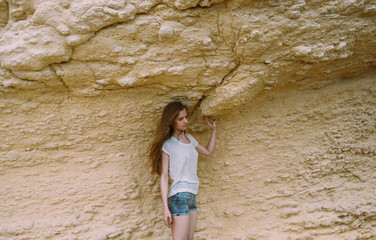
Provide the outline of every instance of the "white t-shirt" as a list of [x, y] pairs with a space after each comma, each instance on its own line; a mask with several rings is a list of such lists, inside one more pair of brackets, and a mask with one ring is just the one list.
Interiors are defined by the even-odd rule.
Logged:
[[164, 142], [162, 149], [162, 151], [169, 155], [170, 159], [169, 164], [169, 174], [172, 181], [169, 193], [169, 197], [174, 195], [180, 192], [190, 192], [194, 194], [197, 194], [199, 184], [199, 180], [197, 174], [198, 151], [195, 148], [198, 143], [190, 134], [186, 133], [187, 138], [190, 140], [190, 143], [188, 144], [181, 142], [173, 136]]

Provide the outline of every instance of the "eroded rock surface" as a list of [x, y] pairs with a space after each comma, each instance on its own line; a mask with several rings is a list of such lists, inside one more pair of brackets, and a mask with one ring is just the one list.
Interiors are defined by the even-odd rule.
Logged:
[[214, 158], [200, 158], [199, 173], [201, 183], [197, 239], [374, 239], [376, 199], [375, 131], [376, 87], [375, 70], [376, 40], [376, 2], [371, 0], [291, 1], [266, 0], [262, 1], [236, 0], [98, 0], [92, 1], [54, 0], [10, 1], [0, 0], [0, 174], [2, 203], [0, 207], [0, 239], [167, 239], [169, 232], [162, 224], [158, 179], [150, 175], [147, 166], [147, 147], [160, 112], [164, 105], [173, 99], [181, 99], [188, 104], [191, 115], [191, 132], [202, 144], [206, 145], [208, 130], [201, 117], [204, 113], [218, 119], [218, 144]]
[[[97, 95], [109, 90], [143, 86], [159, 89], [162, 85], [172, 90], [181, 90], [193, 92], [202, 100], [202, 109], [205, 114], [214, 115], [253, 99], [266, 88], [293, 84], [313, 87], [327, 84], [323, 80], [330, 82], [362, 72], [374, 66], [375, 44], [374, 40], [376, 7], [374, 1], [323, 1], [307, 2], [303, 0], [287, 1], [139, 1], [21, 1], [1, 2], [2, 12], [9, 12], [9, 19], [2, 17], [2, 23], [8, 21], [2, 32], [0, 40], [0, 59], [2, 68], [12, 71], [45, 71], [45, 68], [52, 69], [69, 90], [76, 95]], [[18, 82], [34, 80], [34, 78], [18, 78]], [[6, 92], [11, 90], [5, 84], [1, 84]], [[243, 91], [250, 93], [244, 97]]]

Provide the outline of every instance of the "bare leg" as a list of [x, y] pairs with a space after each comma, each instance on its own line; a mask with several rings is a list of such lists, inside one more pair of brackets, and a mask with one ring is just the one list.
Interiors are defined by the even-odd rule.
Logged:
[[196, 228], [197, 216], [197, 211], [190, 211], [189, 214], [189, 229], [188, 238], [189, 240], [193, 240], [195, 228]]
[[172, 239], [175, 240], [188, 240], [189, 227], [190, 223], [190, 216], [186, 215], [188, 216], [173, 216], [172, 219]]

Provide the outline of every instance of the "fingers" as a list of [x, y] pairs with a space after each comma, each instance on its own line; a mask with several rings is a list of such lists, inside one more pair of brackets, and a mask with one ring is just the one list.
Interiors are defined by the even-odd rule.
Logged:
[[215, 120], [215, 118], [211, 123], [208, 116], [204, 116], [205, 119], [210, 128], [212, 129], [216, 127]]
[[215, 123], [215, 118], [211, 124], [210, 120], [209, 122], [209, 117], [208, 116], [204, 116], [205, 119], [209, 126], [210, 124], [210, 126], [214, 124], [213, 123]]
[[171, 214], [169, 217], [168, 215], [168, 227], [171, 228], [172, 220]]
[[170, 228], [169, 221], [168, 223], [168, 219], [164, 219], [164, 222], [166, 226]]
[[209, 120], [208, 116], [204, 116], [205, 119], [208, 125], [210, 126], [211, 124]]
[[209, 126], [210, 124], [208, 116], [204, 116], [204, 118], [206, 121]]
[[172, 219], [171, 215], [169, 215], [165, 218], [164, 219], [165, 225], [170, 228], [171, 228], [172, 220]]

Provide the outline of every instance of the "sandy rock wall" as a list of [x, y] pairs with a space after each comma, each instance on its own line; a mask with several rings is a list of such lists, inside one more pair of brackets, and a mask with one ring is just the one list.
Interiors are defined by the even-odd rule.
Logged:
[[218, 123], [218, 144], [214, 158], [200, 158], [199, 168], [200, 188], [197, 239], [376, 239], [375, 117], [376, 101], [375, 56], [376, 2], [369, 0], [303, 1], [183, 0], [99, 0], [91, 1], [55, 0], [0, 0], [0, 177], [2, 202], [0, 206], [0, 239], [168, 239], [169, 232], [162, 224], [158, 178], [150, 175], [147, 166], [147, 150], [159, 112], [167, 102], [177, 98], [186, 102], [192, 115], [190, 132], [205, 146], [209, 131], [200, 117], [205, 114], [215, 117]]
[[180, 90], [188, 88], [192, 99], [203, 100], [202, 107], [206, 114], [218, 114], [255, 97], [266, 88], [291, 84], [316, 87], [342, 77], [349, 77], [374, 66], [375, 44], [374, 40], [376, 7], [374, 1], [318, 1], [306, 2], [302, 0], [288, 1], [225, 1], [174, 1], [42, 1], [2, 1], [2, 22], [7, 22], [0, 39], [1, 85], [4, 92], [15, 89], [43, 89], [50, 91], [60, 84], [76, 95], [93, 96], [110, 90], [144, 86], [156, 89]]
[[[376, 87], [375, 76], [346, 80], [319, 89], [302, 91], [294, 88], [279, 89], [260, 96], [255, 102], [246, 104], [227, 115], [217, 116], [218, 129], [218, 143], [215, 155], [211, 158], [199, 158], [200, 191], [198, 196], [199, 212], [197, 239], [372, 239], [376, 237], [375, 228], [376, 191], [375, 132]], [[94, 98], [72, 96], [68, 93], [25, 92], [2, 95], [1, 110], [1, 183], [0, 193], [3, 199], [0, 205], [0, 239], [168, 239], [169, 232], [162, 222], [158, 179], [148, 174], [146, 148], [150, 140], [157, 112], [161, 111], [160, 104], [173, 97], [173, 93], [158, 95], [149, 90], [119, 90]], [[203, 145], [209, 139], [203, 121], [196, 120], [192, 128], [202, 130], [191, 132]]]

